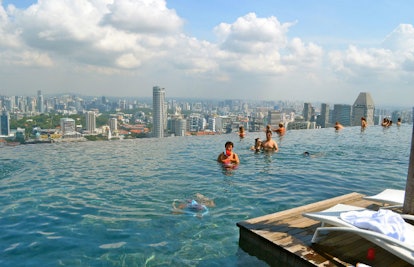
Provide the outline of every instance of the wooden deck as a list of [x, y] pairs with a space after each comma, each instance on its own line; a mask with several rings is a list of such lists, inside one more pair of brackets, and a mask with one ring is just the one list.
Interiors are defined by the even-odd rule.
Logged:
[[[356, 193], [351, 193], [346, 195], [291, 209], [236, 223], [240, 230], [239, 245], [244, 251], [265, 261], [271, 266], [354, 266], [358, 263], [363, 263], [371, 266], [380, 267], [398, 267], [413, 266], [391, 254], [379, 247], [353, 234], [336, 232], [330, 232], [320, 239], [318, 244], [312, 244], [311, 240], [316, 227], [320, 225], [319, 222], [303, 217], [301, 213], [319, 211], [330, 207], [339, 203], [346, 204], [373, 209], [377, 209], [381, 204], [372, 201], [364, 200], [363, 195]], [[375, 252], [375, 260], [368, 260], [366, 256], [369, 248], [374, 248]]]

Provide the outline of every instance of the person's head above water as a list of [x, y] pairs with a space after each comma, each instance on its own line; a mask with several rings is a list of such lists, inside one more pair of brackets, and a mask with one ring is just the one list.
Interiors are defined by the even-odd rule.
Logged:
[[233, 151], [232, 150], [234, 146], [233, 142], [229, 141], [228, 140], [225, 144], [226, 151], [227, 150]]
[[302, 154], [305, 156], [310, 156], [310, 153], [307, 151], [306, 151]]

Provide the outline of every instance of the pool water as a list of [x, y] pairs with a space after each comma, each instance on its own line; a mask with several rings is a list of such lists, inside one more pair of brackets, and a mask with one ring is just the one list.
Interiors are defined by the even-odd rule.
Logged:
[[[352, 192], [375, 194], [386, 188], [404, 189], [407, 176], [412, 130], [411, 124], [386, 128], [372, 126], [361, 132], [360, 127], [348, 127], [339, 132], [329, 129], [288, 131], [282, 138], [274, 135], [281, 152], [274, 154], [253, 153], [250, 149], [256, 137], [265, 138], [264, 132], [249, 133], [241, 141], [236, 133], [226, 135], [178, 137], [155, 139], [26, 145], [0, 148], [0, 251], [0, 266], [264, 266], [268, 265], [238, 248], [239, 233], [236, 223], [240, 221], [334, 197]], [[216, 207], [208, 207], [208, 213], [203, 216], [193, 216], [192, 212], [174, 213], [173, 202], [191, 200], [196, 192], [214, 200]], [[242, 163], [234, 170], [223, 169], [215, 160], [228, 140], [233, 141]], [[304, 150], [310, 152], [310, 157], [303, 157]]]

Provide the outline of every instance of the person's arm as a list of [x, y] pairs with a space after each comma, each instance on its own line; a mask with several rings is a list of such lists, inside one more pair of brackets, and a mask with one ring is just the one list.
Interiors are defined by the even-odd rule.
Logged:
[[278, 152], [279, 148], [278, 150], [278, 146], [276, 142], [274, 140], [274, 144], [275, 152]]
[[222, 157], [223, 157], [223, 153], [220, 153], [217, 159], [217, 161], [222, 163], [223, 162]]
[[235, 153], [234, 154], [234, 159], [232, 161], [233, 163], [238, 164], [240, 163], [238, 155]]
[[228, 156], [223, 153], [225, 152], [223, 152], [219, 155], [218, 160], [218, 162], [223, 163], [229, 162], [229, 160], [230, 160]]

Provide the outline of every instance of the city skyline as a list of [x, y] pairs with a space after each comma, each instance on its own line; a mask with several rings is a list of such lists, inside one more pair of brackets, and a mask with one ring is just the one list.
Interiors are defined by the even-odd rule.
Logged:
[[149, 89], [155, 84], [167, 88], [170, 97], [184, 98], [189, 97], [198, 98], [268, 100], [285, 100], [326, 103], [352, 103], [359, 92], [371, 92], [377, 106], [411, 106], [414, 95], [411, 85], [414, 81], [413, 69], [414, 57], [412, 49], [414, 42], [414, 32], [411, 3], [404, 1], [367, 1], [359, 3], [321, 0], [315, 3], [304, 1], [266, 1], [254, 2], [244, 1], [183, 2], [178, 0], [164, 1], [106, 1], [80, 2], [51, 0], [37, 1], [3, 1], [0, 6], [0, 30], [3, 36], [0, 40], [0, 76], [2, 80], [0, 95], [28, 95], [41, 90], [43, 95], [67, 93], [124, 97], [152, 97]]

